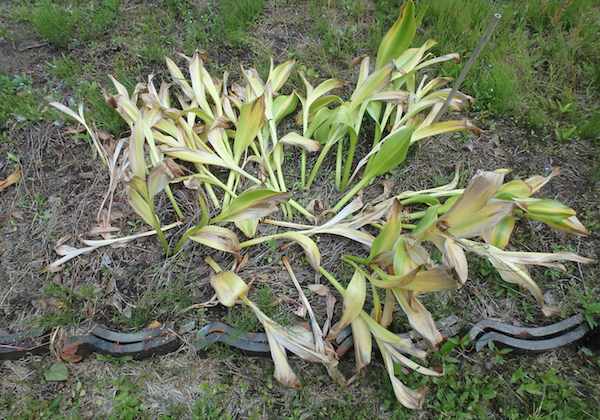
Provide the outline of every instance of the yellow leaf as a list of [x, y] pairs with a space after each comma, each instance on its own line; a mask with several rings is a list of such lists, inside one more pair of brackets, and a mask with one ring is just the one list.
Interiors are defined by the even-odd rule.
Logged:
[[344, 295], [343, 302], [344, 307], [341, 319], [334, 328], [330, 332], [330, 337], [336, 337], [340, 332], [343, 329], [357, 318], [362, 311], [366, 297], [366, 282], [364, 274], [360, 270], [356, 270], [348, 286]]
[[6, 179], [2, 180], [0, 180], [0, 191], [2, 191], [10, 186], [19, 182], [21, 178], [21, 170], [19, 166], [18, 168], [13, 171]]
[[189, 239], [215, 249], [233, 254], [239, 254], [240, 246], [238, 238], [236, 234], [230, 230], [219, 226], [209, 225], [201, 228], [188, 237]]
[[236, 274], [232, 272], [219, 272], [219, 273], [212, 275], [210, 279], [210, 283], [214, 290], [220, 303], [225, 306], [229, 307], [233, 307], [238, 299], [246, 296], [249, 289], [246, 283]]
[[365, 321], [360, 317], [356, 317], [351, 324], [354, 347], [356, 367], [356, 370], [359, 371], [368, 365], [371, 361], [372, 345], [372, 336]]
[[315, 271], [319, 271], [321, 257], [319, 249], [313, 240], [312, 240], [307, 236], [300, 233], [294, 232], [288, 232], [283, 234], [282, 233], [282, 237], [293, 241], [297, 243], [302, 247], [307, 258], [310, 264]]

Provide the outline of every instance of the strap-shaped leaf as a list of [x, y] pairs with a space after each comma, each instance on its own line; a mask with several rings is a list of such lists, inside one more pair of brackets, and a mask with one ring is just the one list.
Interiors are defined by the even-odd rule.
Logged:
[[330, 336], [334, 337], [338, 335], [340, 331], [353, 322], [361, 313], [366, 299], [366, 281], [364, 273], [358, 268], [354, 273], [344, 295], [343, 303], [344, 307], [341, 319], [331, 331]]
[[225, 306], [229, 307], [233, 307], [237, 300], [247, 295], [249, 288], [247, 284], [236, 274], [232, 272], [220, 272], [210, 277], [210, 283], [214, 290], [220, 303]]
[[248, 219], [259, 219], [268, 215], [277, 209], [277, 204], [287, 200], [290, 194], [266, 189], [247, 190], [231, 201], [228, 207], [224, 209], [221, 213], [212, 220], [213, 223], [228, 221], [238, 221]]
[[264, 120], [264, 116], [265, 108], [264, 99], [262, 96], [252, 102], [242, 105], [236, 129], [233, 148], [235, 161], [238, 162], [246, 149], [258, 134]]
[[389, 83], [392, 71], [392, 65], [387, 65], [370, 74], [364, 82], [358, 86], [351, 96], [350, 107], [351, 109], [355, 109], [362, 105], [366, 100], [370, 98], [382, 89]]
[[317, 271], [319, 270], [321, 257], [319, 249], [314, 241], [307, 236], [297, 232], [288, 232], [281, 235], [281, 237], [291, 240], [297, 243], [302, 247], [307, 258], [311, 266]]
[[373, 242], [369, 256], [369, 260], [372, 260], [384, 253], [391, 251], [401, 232], [401, 221], [400, 217], [401, 205], [395, 200], [390, 212], [388, 219]]
[[303, 136], [295, 132], [289, 132], [279, 140], [284, 144], [303, 148], [305, 150], [312, 153], [319, 151], [320, 147], [319, 142]]
[[406, 126], [399, 129], [385, 140], [378, 152], [370, 159], [365, 170], [364, 178], [373, 179], [390, 171], [402, 163], [406, 158], [409, 147], [412, 134], [414, 130], [411, 126]]
[[212, 225], [208, 225], [196, 230], [193, 234], [189, 236], [189, 239], [211, 248], [233, 254], [239, 254], [240, 246], [237, 235], [229, 229], [223, 227]]
[[270, 70], [267, 82], [270, 82], [271, 84], [273, 94], [275, 94], [281, 89], [288, 79], [295, 64], [295, 60], [289, 60], [274, 67], [273, 61], [271, 57]]
[[408, 48], [413, 40], [416, 33], [416, 24], [415, 7], [412, 0], [408, 0], [401, 9], [400, 15], [392, 27], [388, 31], [383, 38], [379, 46], [376, 61], [376, 68], [380, 68], [389, 62], [398, 57]]

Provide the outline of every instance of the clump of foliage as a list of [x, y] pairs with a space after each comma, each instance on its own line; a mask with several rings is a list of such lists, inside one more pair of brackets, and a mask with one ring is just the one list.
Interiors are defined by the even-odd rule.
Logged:
[[[396, 397], [406, 408], [421, 408], [426, 390], [409, 388], [397, 377], [396, 364], [429, 376], [439, 377], [443, 372], [423, 364], [429, 352], [390, 330], [396, 305], [433, 351], [443, 340], [430, 313], [420, 301], [419, 295], [462, 287], [470, 277], [466, 252], [486, 258], [505, 281], [519, 285], [530, 292], [548, 317], [555, 312], [527, 270], [529, 264], [562, 269], [561, 261], [590, 262], [572, 252], [540, 253], [507, 250], [515, 224], [520, 220], [540, 221], [553, 228], [582, 236], [588, 234], [572, 209], [556, 201], [533, 196], [558, 173], [505, 182], [506, 170], [477, 173], [464, 189], [458, 187], [459, 173], [449, 184], [420, 191], [406, 191], [362, 203], [360, 191], [404, 162], [412, 144], [442, 133], [478, 130], [470, 121], [462, 119], [439, 120], [445, 103], [454, 112], [465, 108], [473, 99], [461, 92], [450, 98], [449, 77], [431, 77], [433, 65], [458, 59], [458, 54], [432, 55], [433, 40], [412, 48], [417, 24], [414, 4], [409, 0], [379, 46], [374, 66], [368, 57], [362, 58], [356, 84], [348, 99], [333, 93], [345, 84], [336, 78], [313, 84], [302, 74], [305, 90], [283, 93], [295, 63], [271, 64], [266, 81], [253, 69], [242, 69], [243, 82], [231, 82], [227, 73], [216, 79], [206, 69], [200, 52], [185, 58], [188, 76], [170, 59], [165, 60], [173, 83], [162, 82], [158, 89], [151, 76], [131, 92], [113, 78], [117, 94], [106, 98], [131, 129], [126, 156], [120, 157], [123, 140], [110, 155], [84, 117], [82, 108], [76, 113], [59, 104], [52, 104], [85, 126], [102, 161], [109, 167], [111, 178], [110, 198], [120, 180], [125, 182], [130, 205], [152, 231], [138, 235], [156, 234], [166, 254], [177, 253], [191, 241], [234, 256], [234, 269], [224, 271], [210, 256], [205, 261], [216, 271], [210, 282], [221, 304], [230, 308], [240, 303], [254, 314], [267, 334], [277, 381], [296, 388], [301, 383], [288, 362], [287, 352], [324, 366], [336, 383], [347, 384], [347, 379], [341, 374], [332, 342], [344, 328], [352, 328], [357, 374], [370, 363], [374, 342], [381, 354]], [[284, 265], [308, 312], [311, 330], [279, 324], [248, 297], [249, 285], [241, 278], [243, 249], [270, 241], [284, 241], [299, 245], [312, 269], [326, 278], [344, 299], [343, 317], [331, 328], [322, 330], [286, 259]], [[345, 192], [325, 222], [318, 224], [318, 218], [295, 200], [283, 170], [289, 148], [301, 149], [301, 187], [309, 190], [329, 153], [335, 153], [335, 187]], [[354, 272], [346, 286], [323, 268], [314, 235], [341, 235], [367, 247], [367, 256], [345, 256], [343, 260]], [[157, 196], [164, 193], [178, 219], [186, 219], [191, 226], [172, 244], [164, 232], [180, 222], [164, 226], [156, 207]], [[199, 219], [193, 220], [182, 211], [172, 189], [182, 186], [197, 191]], [[129, 240], [134, 237], [85, 242], [90, 248], [61, 247], [62, 262], [103, 245]], [[268, 236], [257, 236], [262, 221], [283, 228]], [[366, 154], [355, 164], [358, 142], [370, 137]], [[289, 221], [264, 219], [278, 210]], [[305, 217], [311, 224], [292, 223], [295, 213]], [[319, 153], [308, 171], [308, 154]], [[442, 255], [441, 262], [431, 257], [434, 249]], [[363, 135], [367, 126], [374, 127], [371, 135]], [[366, 307], [368, 290], [372, 307]], [[289, 128], [294, 119], [299, 129]]]
[[33, 93], [31, 82], [28, 78], [17, 76], [11, 76], [0, 74], [0, 130], [6, 126], [9, 121], [38, 121], [41, 117], [39, 102]]
[[30, 22], [39, 35], [53, 45], [59, 48], [67, 48], [72, 41], [76, 39], [83, 41], [93, 39], [107, 32], [115, 23], [118, 18], [121, 0], [102, 0], [91, 2], [84, 6], [80, 5], [80, 2], [42, 0], [29, 7], [24, 7], [19, 15], [25, 20]]
[[[490, 15], [499, 10], [504, 16], [494, 36], [493, 48], [486, 49], [464, 86], [467, 91], [478, 97], [478, 109], [498, 115], [512, 115], [535, 127], [555, 126], [555, 139], [564, 141], [576, 138], [595, 138], [596, 134], [584, 129], [591, 116], [598, 110], [597, 105], [579, 100], [584, 93], [591, 94], [600, 90], [600, 51], [594, 41], [600, 28], [600, 11], [593, 0], [564, 0], [531, 1], [514, 0], [498, 3], [482, 0], [450, 0], [446, 1], [424, 1], [419, 3], [423, 18], [424, 39], [435, 33], [442, 49], [456, 51], [462, 54], [473, 49], [484, 30]], [[445, 74], [457, 75], [460, 68], [447, 63], [444, 67]], [[380, 6], [384, 11], [389, 4], [383, 1]]]

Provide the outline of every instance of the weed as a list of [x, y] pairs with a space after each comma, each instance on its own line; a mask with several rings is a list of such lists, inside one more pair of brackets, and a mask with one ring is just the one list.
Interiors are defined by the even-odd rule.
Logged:
[[43, 38], [58, 48], [66, 48], [71, 41], [76, 36], [78, 23], [80, 16], [79, 10], [71, 8], [65, 8], [49, 0], [43, 0], [36, 5], [31, 12], [29, 19], [34, 28], [40, 35]]
[[232, 416], [223, 409], [226, 404], [225, 397], [227, 389], [226, 385], [213, 385], [205, 383], [200, 385], [200, 397], [194, 404], [192, 412], [192, 418], [199, 420], [207, 420], [232, 419]]
[[132, 420], [140, 418], [144, 411], [138, 387], [127, 378], [122, 378], [114, 382], [114, 386], [116, 387], [116, 393], [114, 398], [112, 411], [109, 418], [112, 420]]
[[39, 101], [33, 91], [30, 79], [20, 76], [11, 76], [0, 73], [0, 130], [6, 127], [9, 123], [13, 122], [38, 121], [43, 117], [40, 107]]
[[[486, 49], [468, 77], [465, 86], [466, 91], [475, 94], [479, 100], [476, 106], [493, 114], [514, 116], [535, 127], [547, 127], [554, 131], [555, 111], [545, 98], [562, 100], [562, 96], [594, 86], [597, 92], [600, 51], [592, 46], [591, 33], [599, 31], [598, 9], [593, 7], [593, 1], [579, 0], [568, 2], [509, 1], [499, 4], [483, 0], [450, 0], [445, 2], [427, 1], [420, 2], [420, 8], [427, 11], [423, 18], [424, 29], [423, 38], [435, 38], [443, 50], [454, 50], [468, 56], [475, 46], [484, 29], [490, 15], [496, 11], [503, 12], [503, 18], [491, 44]], [[581, 114], [574, 113], [557, 130], [556, 137], [566, 140], [572, 138], [585, 120]], [[457, 75], [461, 65], [447, 65], [445, 70], [450, 74]]]
[[20, 402], [15, 401], [9, 402], [7, 407], [13, 409], [11, 418], [16, 420], [37, 419], [62, 419], [66, 420], [73, 419], [80, 419], [81, 417], [77, 403], [73, 404], [69, 404], [61, 395], [51, 400], [35, 399], [29, 397]]
[[72, 290], [56, 283], [50, 283], [43, 288], [43, 295], [45, 300], [53, 310], [53, 311], [44, 315], [38, 319], [37, 324], [42, 327], [49, 327], [76, 325], [81, 321], [84, 315], [83, 308], [86, 302], [93, 302], [97, 297], [95, 290], [89, 287], [83, 286], [75, 290]]
[[86, 20], [85, 25], [82, 29], [82, 38], [85, 40], [92, 40], [106, 33], [115, 23], [118, 19], [121, 4], [121, 0], [102, 0], [97, 7], [92, 6], [85, 12]]
[[77, 78], [79, 78], [83, 71], [81, 66], [79, 62], [72, 58], [64, 55], [59, 58], [55, 58], [49, 65], [49, 73], [57, 79], [63, 81], [67, 86], [71, 86], [75, 84]]
[[145, 17], [140, 26], [140, 45], [137, 51], [141, 58], [151, 63], [162, 63], [165, 56], [169, 54], [167, 47], [170, 42], [168, 37], [164, 34], [163, 29], [168, 27], [174, 22], [173, 18], [169, 18], [167, 14], [159, 16], [155, 14], [150, 14]]
[[243, 44], [247, 35], [247, 31], [250, 27], [257, 19], [264, 7], [265, 0], [222, 0], [218, 2], [220, 10], [219, 19], [220, 23], [216, 27], [220, 35], [235, 46]]
[[119, 16], [120, 0], [102, 0], [98, 2], [90, 2], [84, 7], [78, 2], [57, 2], [49, 0], [42, 0], [37, 2], [31, 10], [25, 9], [19, 13], [21, 18], [31, 23], [40, 36], [58, 48], [67, 48], [75, 39], [86, 40], [92, 40], [106, 33], [115, 23]]

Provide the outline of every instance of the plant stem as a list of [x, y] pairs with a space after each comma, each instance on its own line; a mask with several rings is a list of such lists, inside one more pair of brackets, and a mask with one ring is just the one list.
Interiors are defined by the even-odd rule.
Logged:
[[175, 211], [177, 216], [179, 220], [183, 219], [183, 214], [177, 203], [170, 187], [168, 184], [165, 188], [166, 193]]
[[324, 145], [315, 163], [310, 172], [307, 182], [304, 187], [305, 189], [309, 189], [313, 182], [326, 156], [331, 148], [335, 142], [330, 141]]
[[284, 233], [276, 233], [278, 234], [269, 235], [256, 238], [245, 241], [240, 243], [240, 247], [241, 249], [256, 245], [270, 240], [277, 239], [282, 237], [286, 234]]
[[340, 211], [346, 203], [356, 195], [360, 190], [368, 185], [371, 180], [368, 178], [362, 178], [347, 194], [342, 197], [338, 203], [334, 206], [333, 211], [336, 213]]
[[222, 272], [222, 270], [218, 263], [211, 257], [209, 256], [207, 256], [204, 260], [213, 270], [216, 273]]
[[312, 214], [297, 202], [293, 199], [289, 199], [288, 202], [292, 208], [293, 208], [303, 215], [303, 216], [309, 220], [314, 222], [316, 218], [313, 214]]
[[215, 208], [219, 209], [221, 206], [211, 184], [205, 181], [204, 186], [210, 199], [212, 203]]
[[349, 139], [349, 146], [345, 162], [344, 163], [344, 167], [342, 179], [340, 187], [340, 192], [346, 189], [348, 185], [352, 166], [354, 158], [358, 139], [356, 135], [350, 134]]
[[337, 280], [334, 276], [322, 267], [319, 267], [319, 271], [336, 289], [340, 294], [344, 295], [345, 293], [345, 289]]
[[342, 174], [342, 166], [343, 154], [344, 138], [337, 142], [336, 160], [335, 183], [337, 190], [341, 192]]

